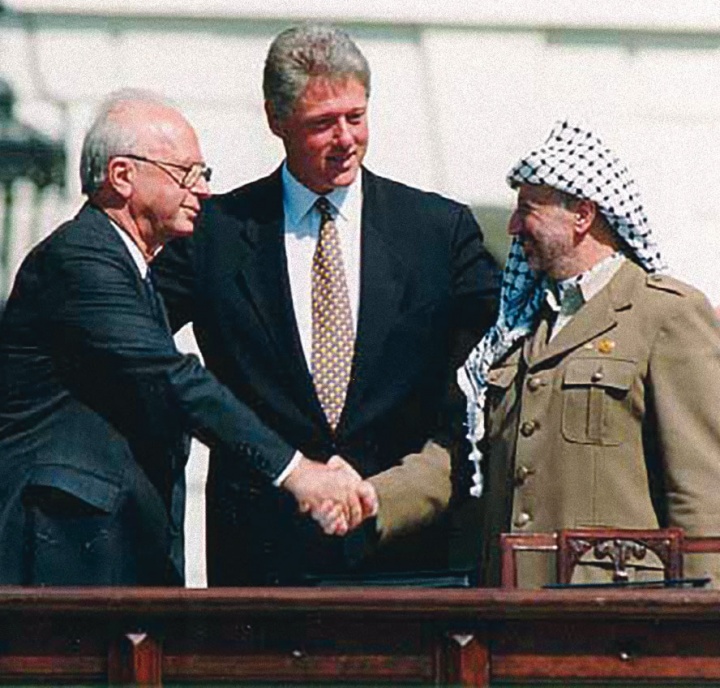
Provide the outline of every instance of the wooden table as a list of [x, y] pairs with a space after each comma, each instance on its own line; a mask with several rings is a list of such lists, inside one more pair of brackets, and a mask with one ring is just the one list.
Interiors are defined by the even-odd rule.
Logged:
[[319, 589], [233, 588], [202, 590], [150, 589], [60, 589], [0, 588], [0, 683], [26, 683], [99, 685], [108, 683], [153, 686], [181, 683], [200, 686], [265, 682], [394, 685], [400, 683], [419, 685], [455, 684], [485, 686], [501, 682], [526, 686], [540, 679], [562, 685], [595, 679], [629, 684], [638, 680], [674, 680], [680, 685], [720, 679], [720, 592], [695, 590], [564, 590], [544, 591], [496, 590], [430, 590], [387, 588]]

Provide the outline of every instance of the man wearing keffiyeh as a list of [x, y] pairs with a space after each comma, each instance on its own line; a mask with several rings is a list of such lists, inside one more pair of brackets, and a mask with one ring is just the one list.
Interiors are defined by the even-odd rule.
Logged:
[[[715, 408], [720, 381], [720, 327], [704, 295], [667, 275], [632, 177], [616, 156], [591, 132], [565, 121], [557, 123], [544, 144], [521, 159], [508, 174], [508, 184], [519, 192], [508, 230], [513, 240], [505, 270], [499, 318], [458, 372], [458, 380], [468, 399], [468, 435], [475, 472], [473, 494], [483, 498], [484, 579], [490, 585], [499, 581], [499, 533], [508, 531], [543, 532], [586, 526], [629, 528], [683, 527], [688, 535], [720, 535], [720, 416]], [[711, 575], [714, 585], [720, 585], [720, 563], [712, 554], [686, 558], [685, 575]], [[552, 579], [548, 562], [534, 560], [520, 570], [520, 585], [536, 586]], [[581, 580], [596, 580], [597, 569], [581, 567]]]

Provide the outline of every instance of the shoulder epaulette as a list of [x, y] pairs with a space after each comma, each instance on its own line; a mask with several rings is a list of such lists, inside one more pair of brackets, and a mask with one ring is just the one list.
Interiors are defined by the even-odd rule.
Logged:
[[651, 288], [683, 296], [688, 296], [694, 289], [690, 286], [683, 282], [665, 274], [655, 273], [647, 275], [646, 282], [647, 286]]

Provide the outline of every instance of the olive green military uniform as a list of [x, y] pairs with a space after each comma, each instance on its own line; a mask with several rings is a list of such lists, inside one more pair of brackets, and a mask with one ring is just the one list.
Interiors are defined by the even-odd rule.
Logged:
[[[521, 340], [490, 370], [487, 407], [486, 485], [484, 499], [485, 576], [488, 583], [497, 584], [499, 574], [498, 535], [501, 531], [542, 532], [587, 526], [635, 528], [682, 527], [688, 535], [720, 535], [720, 326], [706, 298], [695, 289], [670, 277], [648, 273], [627, 260], [606, 286], [586, 303], [563, 329], [547, 344], [547, 322], [544, 318], [531, 337]], [[686, 559], [685, 576], [711, 575], [720, 584], [720, 557], [711, 554]], [[536, 559], [521, 568], [521, 585], [536, 586], [550, 579], [549, 562]]]

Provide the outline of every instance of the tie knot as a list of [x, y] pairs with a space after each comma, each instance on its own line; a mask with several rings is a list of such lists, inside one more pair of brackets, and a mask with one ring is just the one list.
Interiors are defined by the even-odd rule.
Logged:
[[321, 196], [316, 199], [315, 206], [321, 214], [321, 218], [323, 223], [329, 220], [333, 220], [332, 205], [328, 199], [325, 196]]

